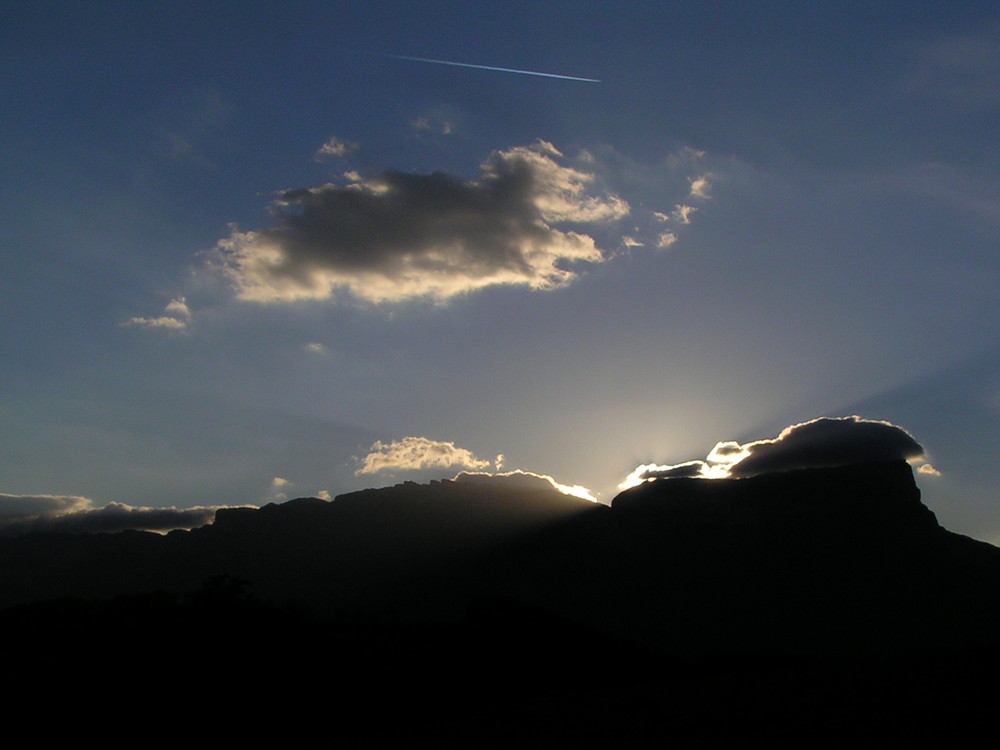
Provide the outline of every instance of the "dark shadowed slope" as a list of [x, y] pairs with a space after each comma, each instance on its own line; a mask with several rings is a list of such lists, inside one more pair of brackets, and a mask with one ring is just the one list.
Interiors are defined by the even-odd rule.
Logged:
[[301, 499], [262, 508], [221, 510], [214, 525], [172, 534], [34, 535], [0, 541], [0, 600], [4, 605], [65, 597], [102, 598], [153, 591], [188, 592], [221, 575], [245, 582], [255, 598], [280, 605], [290, 602], [326, 620], [354, 622], [460, 622], [477, 602], [504, 598], [664, 653], [688, 657], [719, 650], [785, 652], [803, 655], [899, 653], [924, 648], [970, 648], [995, 642], [999, 631], [1000, 549], [944, 531], [921, 501], [909, 466], [903, 461], [795, 471], [732, 480], [656, 479], [621, 493], [609, 509], [544, 488], [489, 482], [412, 483], [344, 495], [331, 502]]
[[620, 493], [607, 517], [575, 519], [511, 553], [533, 576], [509, 576], [501, 564], [494, 567], [501, 589], [509, 596], [536, 604], [667, 653], [696, 656], [716, 651], [779, 652], [814, 657], [853, 655], [892, 655], [926, 649], [966, 649], [996, 643], [1000, 629], [1000, 607], [994, 592], [1000, 589], [1000, 549], [945, 531], [921, 501], [909, 467], [904, 461], [796, 471], [732, 480], [659, 479]]
[[[760, 734], [848, 739], [868, 738], [872, 719], [884, 737], [924, 737], [930, 727], [949, 731], [992, 715], [993, 670], [1000, 665], [1000, 549], [943, 530], [920, 500], [910, 467], [902, 461], [787, 472], [734, 480], [657, 479], [621, 493], [610, 509], [550, 491], [489, 482], [413, 484], [349, 494], [330, 502], [314, 499], [219, 513], [214, 526], [172, 534], [36, 535], [0, 540], [0, 634], [12, 648], [6, 662], [8, 678], [27, 697], [48, 689], [53, 675], [64, 692], [130, 702], [182, 700], [241, 709], [265, 700], [274, 708], [252, 726], [269, 728], [273, 739], [287, 738], [282, 716], [314, 716], [325, 736], [411, 742], [539, 745], [571, 741], [717, 738], [720, 742]], [[374, 694], [381, 714], [370, 713]]]

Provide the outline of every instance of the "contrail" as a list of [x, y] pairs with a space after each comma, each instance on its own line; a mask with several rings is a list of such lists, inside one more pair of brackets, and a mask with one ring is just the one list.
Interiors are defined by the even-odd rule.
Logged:
[[517, 69], [466, 63], [385, 53], [383, 56], [403, 60], [430, 63], [460, 67], [486, 70], [544, 77], [585, 82], [601, 82], [600, 79], [596, 79]]

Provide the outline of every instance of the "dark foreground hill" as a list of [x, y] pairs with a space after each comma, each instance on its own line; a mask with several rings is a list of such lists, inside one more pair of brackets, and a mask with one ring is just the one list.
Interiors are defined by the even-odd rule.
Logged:
[[34, 535], [0, 541], [0, 627], [8, 648], [7, 681], [31, 692], [58, 683], [63, 691], [137, 703], [176, 700], [231, 707], [265, 705], [275, 712], [322, 710], [327, 737], [489, 744], [700, 738], [708, 745], [751, 734], [848, 739], [873, 731], [898, 738], [959, 731], [992, 715], [1000, 650], [1000, 549], [943, 530], [922, 502], [907, 463], [889, 462], [725, 480], [661, 479], [624, 491], [609, 509], [547, 489], [494, 481], [411, 484], [344, 495], [331, 502], [313, 499], [221, 512], [212, 526], [171, 534]]

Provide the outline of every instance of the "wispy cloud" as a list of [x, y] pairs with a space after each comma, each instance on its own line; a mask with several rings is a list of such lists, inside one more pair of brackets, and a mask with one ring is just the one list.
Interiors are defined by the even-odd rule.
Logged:
[[456, 129], [455, 123], [451, 120], [435, 115], [425, 115], [415, 118], [410, 124], [415, 130], [440, 135], [452, 135]]
[[132, 317], [122, 325], [146, 328], [178, 331], [186, 329], [192, 319], [192, 315], [184, 297], [178, 297], [171, 300], [165, 307], [162, 316], [149, 318], [145, 317]]
[[319, 342], [309, 342], [303, 345], [303, 350], [310, 354], [322, 357], [331, 357], [331, 350], [325, 345]]
[[316, 151], [315, 158], [319, 160], [344, 156], [348, 153], [359, 149], [359, 144], [353, 142], [335, 137], [331, 137]]
[[935, 99], [966, 110], [978, 110], [994, 107], [1000, 104], [1000, 28], [995, 26], [977, 32], [940, 38], [917, 48], [915, 65], [903, 81], [903, 89], [909, 93]]

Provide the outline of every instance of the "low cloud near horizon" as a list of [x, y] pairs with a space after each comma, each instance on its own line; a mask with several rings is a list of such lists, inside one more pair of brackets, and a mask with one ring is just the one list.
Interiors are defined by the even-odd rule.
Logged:
[[179, 529], [192, 529], [212, 523], [220, 506], [208, 506], [185, 508], [162, 508], [136, 507], [114, 501], [102, 507], [94, 507], [93, 500], [80, 496], [45, 495], [17, 495], [0, 493], [0, 536], [15, 536], [31, 532], [112, 533], [128, 530], [163, 532]]
[[373, 474], [385, 471], [416, 471], [433, 468], [448, 468], [457, 466], [472, 469], [484, 469], [494, 462], [479, 458], [469, 450], [456, 446], [454, 442], [439, 441], [424, 437], [408, 436], [401, 440], [388, 442], [376, 441], [371, 447], [368, 454], [359, 460], [362, 465], [356, 470], [355, 475]]
[[[841, 418], [824, 417], [785, 427], [776, 438], [756, 440], [743, 444], [733, 441], [719, 442], [704, 460], [699, 459], [672, 465], [643, 464], [635, 468], [620, 485], [618, 489], [626, 489], [649, 479], [686, 477], [699, 478], [735, 478], [796, 469], [838, 466], [873, 461], [905, 460], [913, 462], [925, 459], [925, 450], [909, 432], [894, 424], [879, 420], [869, 420], [855, 415]], [[925, 461], [916, 470], [925, 475], [939, 476], [940, 472]]]
[[[520, 470], [501, 472], [505, 460], [502, 453], [493, 461], [479, 458], [469, 450], [456, 446], [454, 442], [437, 441], [424, 437], [411, 436], [387, 443], [379, 441], [373, 444], [369, 453], [362, 459], [357, 459], [363, 464], [354, 474], [373, 474], [385, 471], [412, 471], [459, 466], [472, 471], [461, 471], [452, 481], [471, 482], [501, 482], [510, 488], [533, 489], [554, 489], [562, 493], [591, 501], [598, 502], [590, 490], [580, 485], [568, 485], [557, 482], [552, 476]], [[496, 472], [482, 471], [491, 466], [495, 468]]]

